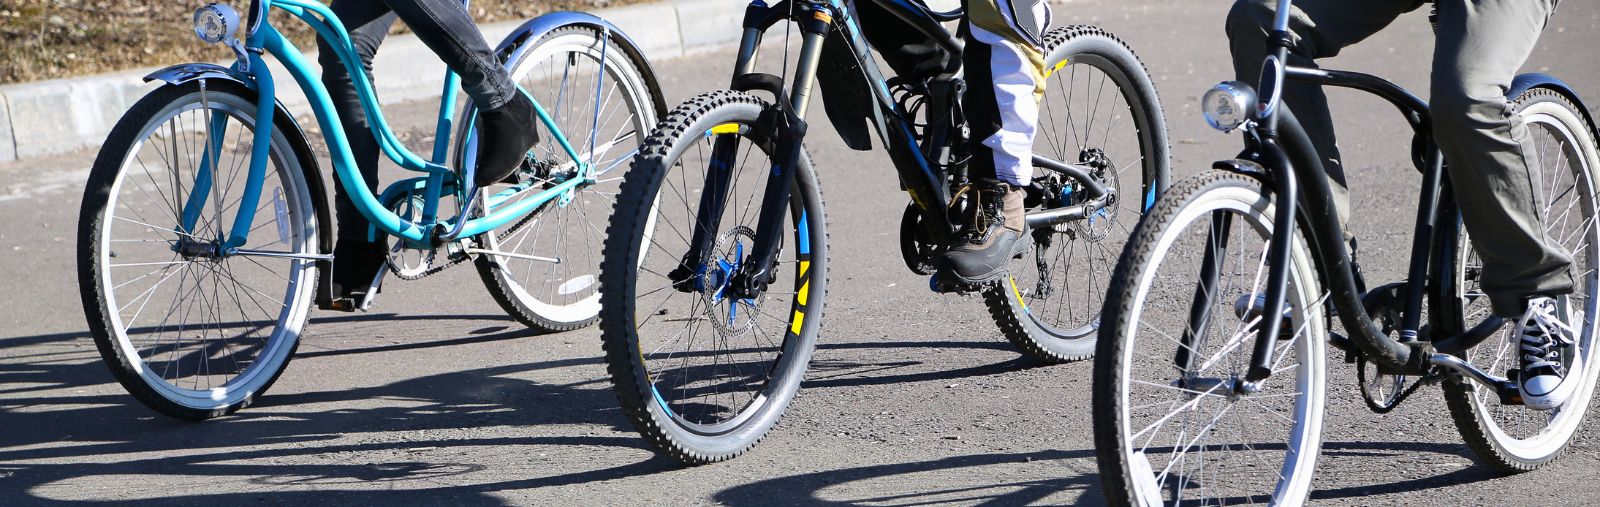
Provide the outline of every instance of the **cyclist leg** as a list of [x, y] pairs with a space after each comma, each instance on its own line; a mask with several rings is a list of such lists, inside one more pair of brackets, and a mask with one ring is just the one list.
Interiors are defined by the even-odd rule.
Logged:
[[1554, 297], [1572, 292], [1571, 257], [1558, 242], [1547, 235], [1539, 209], [1540, 197], [1533, 179], [1539, 151], [1531, 144], [1530, 131], [1504, 96], [1518, 68], [1526, 61], [1555, 6], [1554, 0], [1441, 0], [1437, 1], [1437, 38], [1431, 87], [1434, 138], [1444, 153], [1463, 221], [1485, 266], [1480, 281], [1497, 315], [1516, 319], [1519, 391], [1526, 407], [1544, 411], [1562, 406], [1576, 391], [1585, 367], [1575, 349], [1578, 319]]
[[[1298, 0], [1292, 6], [1289, 27], [1293, 43], [1287, 64], [1316, 68], [1315, 59], [1335, 56], [1344, 48], [1364, 40], [1387, 26], [1400, 15], [1417, 8], [1417, 0]], [[1290, 82], [1285, 85], [1283, 99], [1294, 113], [1321, 156], [1347, 241], [1353, 237], [1348, 223], [1349, 197], [1345, 173], [1325, 95], [1321, 87], [1315, 84]], [[1274, 21], [1276, 1], [1272, 0], [1238, 0], [1228, 14], [1226, 24], [1237, 80], [1257, 86], [1266, 50], [1266, 37]]]
[[524, 94], [519, 92], [502, 66], [498, 64], [491, 49], [462, 3], [457, 0], [384, 0], [414, 32], [431, 49], [454, 71], [461, 76], [462, 87], [479, 107], [478, 125], [479, 143], [476, 182], [480, 187], [509, 178], [524, 160], [526, 152], [537, 142], [536, 121], [532, 101]]
[[457, 0], [382, 0], [452, 71], [460, 75], [462, 88], [475, 102], [479, 109], [478, 122], [479, 143], [476, 179], [480, 186], [497, 182], [511, 176], [523, 161], [525, 153], [537, 142], [536, 125], [532, 101], [518, 91], [503, 68], [498, 64], [491, 49], [462, 3]]
[[966, 17], [959, 31], [966, 48], [962, 58], [968, 88], [961, 101], [971, 128], [969, 174], [974, 183], [972, 212], [966, 218], [961, 241], [941, 258], [941, 269], [964, 283], [989, 283], [1003, 274], [1006, 262], [1028, 245], [1024, 218], [1023, 187], [1029, 184], [1033, 174], [1032, 156], [1039, 102], [1044, 90], [1042, 39], [1050, 20], [1050, 9], [1043, 0], [966, 0]]
[[1526, 299], [1538, 295], [1562, 295], [1573, 290], [1569, 256], [1559, 244], [1547, 236], [1537, 208], [1531, 169], [1538, 166], [1527, 128], [1504, 96], [1516, 72], [1528, 58], [1554, 6], [1550, 0], [1488, 0], [1465, 3], [1461, 0], [1438, 0], [1437, 37], [1430, 98], [1435, 140], [1445, 154], [1455, 195], [1471, 238], [1495, 238], [1491, 241], [1473, 241], [1485, 265], [1481, 282], [1498, 316], [1520, 317]]
[[963, 101], [963, 108], [972, 129], [970, 146], [972, 158], [969, 171], [974, 180], [993, 180], [1016, 186], [1027, 186], [1032, 176], [1031, 154], [1038, 113], [1038, 101], [1044, 91], [1042, 37], [1048, 27], [1050, 12], [1046, 3], [1041, 0], [967, 0], [966, 21], [958, 32], [968, 47], [963, 55], [968, 89]]
[[[332, 280], [335, 309], [353, 311], [384, 262], [387, 246], [383, 238], [370, 236], [367, 221], [353, 202], [348, 190], [342, 185], [335, 185], [336, 246]], [[379, 148], [370, 128], [349, 70], [344, 66], [326, 40], [318, 38], [318, 59], [323, 70], [322, 79], [339, 117], [358, 169], [369, 191], [377, 192]], [[330, 8], [346, 26], [367, 78], [371, 82], [371, 66], [374, 55], [397, 17], [381, 2], [337, 1]]]

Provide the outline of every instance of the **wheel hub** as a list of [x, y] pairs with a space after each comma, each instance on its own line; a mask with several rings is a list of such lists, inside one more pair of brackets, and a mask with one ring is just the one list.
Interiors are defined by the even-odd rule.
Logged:
[[[1100, 241], [1109, 236], [1112, 231], [1111, 224], [1117, 214], [1118, 193], [1116, 187], [1114, 164], [1101, 148], [1087, 148], [1080, 152], [1079, 163], [1091, 168], [1091, 176], [1107, 190], [1104, 206], [1093, 212], [1076, 226], [1079, 233], [1092, 241]], [[1083, 195], [1084, 189], [1075, 188], [1069, 182], [1064, 187], [1062, 200], [1068, 205], [1081, 203], [1087, 200], [1087, 196]]]
[[182, 238], [173, 246], [173, 250], [181, 256], [184, 260], [205, 259], [209, 259], [218, 260], [222, 257], [221, 246], [220, 242], [215, 240], [207, 241], [200, 241], [186, 238]]
[[711, 256], [703, 262], [697, 288], [710, 308], [708, 314], [719, 330], [725, 333], [740, 333], [754, 325], [753, 314], [756, 307], [756, 299], [739, 297], [732, 286], [735, 276], [746, 262], [747, 244], [753, 244], [756, 235], [749, 227], [739, 226], [721, 234]]

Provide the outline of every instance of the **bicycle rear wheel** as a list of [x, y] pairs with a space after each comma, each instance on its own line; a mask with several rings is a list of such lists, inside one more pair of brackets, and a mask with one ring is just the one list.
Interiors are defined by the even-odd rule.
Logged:
[[[136, 103], [116, 125], [94, 163], [83, 200], [78, 233], [79, 281], [87, 320], [101, 354], [121, 384], [141, 402], [170, 417], [199, 420], [227, 414], [246, 406], [268, 389], [285, 368], [298, 345], [315, 293], [317, 270], [311, 260], [228, 252], [219, 241], [231, 230], [239, 207], [256, 206], [248, 242], [239, 249], [303, 255], [320, 254], [317, 209], [305, 164], [314, 163], [300, 140], [287, 137], [298, 131], [284, 111], [278, 110], [262, 187], [251, 197], [246, 187], [256, 126], [256, 93], [232, 82], [209, 80], [203, 105], [201, 81], [159, 88]], [[201, 169], [213, 156], [215, 172]]]
[[[1104, 30], [1091, 26], [1073, 26], [1054, 29], [1046, 35], [1047, 89], [1039, 108], [1038, 153], [1057, 160], [1082, 164], [1095, 169], [1091, 176], [1114, 193], [1111, 202], [1085, 219], [1032, 230], [1033, 244], [1025, 254], [1010, 263], [1009, 278], [984, 292], [986, 306], [1006, 337], [1023, 352], [1042, 361], [1055, 363], [1086, 358], [1093, 355], [1108, 278], [1127, 237], [1153, 201], [1168, 186], [1170, 166], [1164, 120], [1156, 92], [1145, 68], [1127, 45]], [[1031, 206], [1033, 210], [1071, 206], [1087, 200], [1082, 186], [1052, 172], [1039, 170], [1033, 180], [1044, 190], [1043, 201]]]
[[[1515, 473], [1535, 469], [1559, 457], [1578, 430], [1592, 400], [1596, 379], [1600, 378], [1594, 317], [1597, 313], [1597, 263], [1600, 259], [1600, 236], [1594, 223], [1600, 215], [1596, 201], [1596, 169], [1600, 164], [1593, 128], [1580, 109], [1555, 91], [1534, 88], [1516, 99], [1513, 105], [1528, 127], [1539, 163], [1533, 174], [1541, 222], [1549, 235], [1572, 255], [1575, 292], [1560, 299], [1580, 326], [1576, 351], [1583, 357], [1582, 384], [1565, 405], [1553, 411], [1535, 411], [1519, 405], [1502, 404], [1494, 389], [1453, 377], [1442, 386], [1453, 421], [1470, 448], [1488, 464], [1503, 471]], [[1458, 248], [1452, 271], [1456, 279], [1455, 309], [1465, 330], [1491, 316], [1488, 300], [1477, 283], [1483, 267], [1466, 232], [1458, 223]], [[1509, 322], [1487, 340], [1463, 354], [1463, 358], [1487, 372], [1502, 374], [1519, 366], [1519, 340]]]
[[533, 166], [514, 187], [494, 186], [483, 190], [476, 212], [511, 206], [563, 181], [580, 176], [578, 163], [593, 164], [592, 182], [583, 183], [524, 217], [480, 236], [485, 249], [517, 255], [479, 255], [475, 264], [491, 295], [509, 315], [532, 328], [547, 331], [573, 330], [595, 323], [600, 309], [598, 276], [605, 229], [619, 193], [625, 163], [631, 160], [649, 131], [665, 111], [658, 82], [640, 70], [648, 67], [644, 61], [624, 50], [617, 39], [589, 26], [572, 26], [551, 31], [510, 65], [510, 76], [544, 105], [561, 133], [579, 156], [576, 162], [559, 144], [554, 133], [541, 126], [541, 141], [532, 150]]
[[1257, 180], [1213, 169], [1179, 185], [1163, 196], [1134, 232], [1115, 271], [1106, 303], [1106, 326], [1101, 328], [1095, 364], [1092, 400], [1097, 458], [1105, 494], [1112, 505], [1196, 504], [1201, 505], [1256, 503], [1296, 506], [1306, 501], [1320, 445], [1326, 393], [1326, 323], [1321, 292], [1310, 252], [1299, 232], [1291, 243], [1287, 311], [1289, 335], [1276, 339], [1270, 377], [1256, 383], [1245, 382], [1260, 319], [1243, 310], [1266, 289], [1266, 252], [1277, 210]]
[[[723, 91], [703, 94], [675, 108], [648, 139], [627, 174], [607, 238], [602, 276], [602, 336], [609, 372], [620, 402], [636, 428], [662, 452], [691, 465], [725, 460], [752, 448], [777, 422], [799, 389], [815, 346], [827, 292], [827, 239], [820, 186], [805, 154], [791, 171], [795, 181], [774, 270], [776, 280], [758, 299], [727, 297], [728, 279], [752, 251], [766, 183], [777, 164], [772, 158], [773, 137], [758, 120], [767, 103], [744, 93]], [[717, 171], [729, 171], [722, 210], [701, 209], [709, 176]], [[695, 258], [689, 258], [697, 223], [702, 225], [711, 248]], [[718, 144], [734, 148], [732, 160], [712, 158]]]

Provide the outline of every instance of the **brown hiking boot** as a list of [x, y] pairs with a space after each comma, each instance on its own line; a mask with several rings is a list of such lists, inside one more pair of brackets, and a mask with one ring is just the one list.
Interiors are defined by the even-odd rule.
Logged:
[[994, 186], [973, 187], [968, 190], [972, 192], [970, 209], [958, 237], [958, 243], [940, 258], [940, 276], [949, 276], [952, 281], [967, 285], [980, 285], [993, 282], [1006, 272], [1007, 262], [1023, 252], [1031, 241], [1026, 232], [1024, 190], [1001, 183]]

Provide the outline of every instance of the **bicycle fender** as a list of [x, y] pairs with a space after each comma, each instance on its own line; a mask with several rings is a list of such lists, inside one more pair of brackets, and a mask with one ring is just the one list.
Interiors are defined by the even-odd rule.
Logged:
[[[552, 31], [569, 26], [584, 26], [617, 35], [616, 40], [618, 46], [631, 57], [643, 64], [639, 70], [646, 82], [658, 82], [657, 75], [650, 60], [644, 54], [640, 47], [630, 36], [610, 22], [588, 13], [568, 11], [560, 11], [543, 14], [525, 22], [508, 35], [496, 46], [495, 54], [504, 58], [503, 62], [507, 65], [520, 59], [527, 50], [532, 49], [526, 42], [537, 41]], [[665, 116], [666, 108], [664, 97], [653, 90], [651, 100], [659, 116]]]
[[249, 76], [232, 68], [210, 63], [185, 63], [171, 66], [158, 70], [143, 77], [143, 82], [162, 81], [172, 85], [179, 85], [200, 79], [222, 79], [238, 83], [253, 91], [257, 90], [254, 80]]
[[1525, 73], [1515, 77], [1506, 94], [1507, 100], [1513, 100], [1518, 96], [1527, 91], [1536, 88], [1542, 88], [1552, 90], [1563, 96], [1574, 104], [1587, 122], [1596, 130], [1590, 133], [1596, 139], [1600, 139], [1600, 130], [1590, 112], [1589, 108], [1569, 85], [1555, 76], [1543, 73]]
[[1211, 167], [1214, 169], [1228, 171], [1258, 180], [1264, 185], [1270, 185], [1272, 180], [1270, 175], [1263, 166], [1256, 162], [1242, 158], [1222, 160], [1213, 162]]

